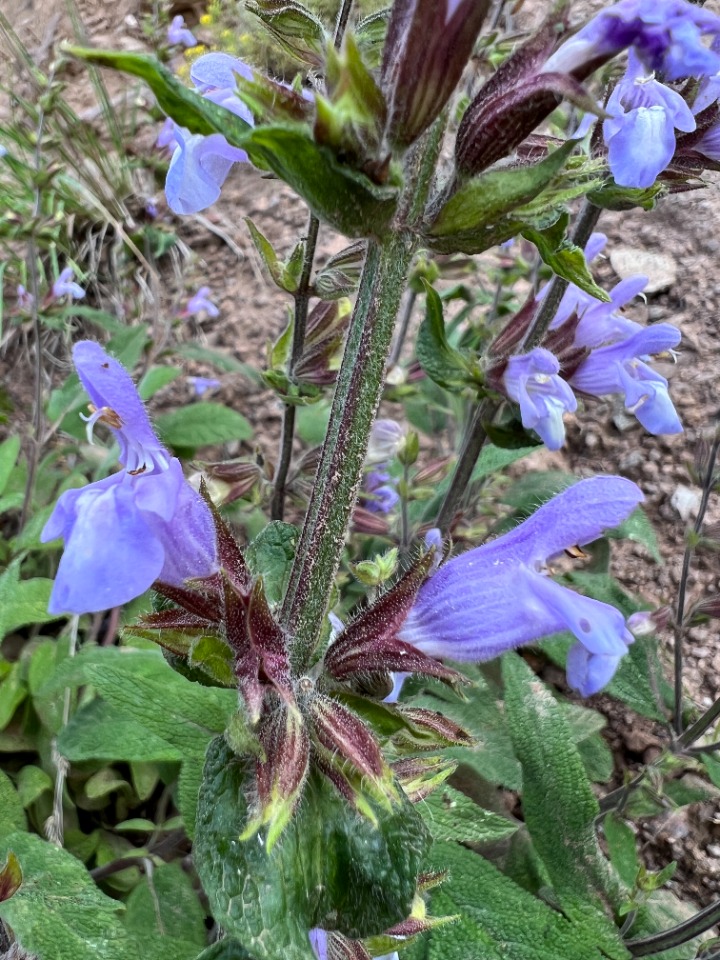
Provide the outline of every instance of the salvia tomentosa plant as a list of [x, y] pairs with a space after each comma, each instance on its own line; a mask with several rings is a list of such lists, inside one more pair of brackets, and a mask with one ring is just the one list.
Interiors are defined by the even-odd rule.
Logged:
[[[42, 542], [64, 541], [48, 610], [73, 618], [123, 606], [152, 589], [153, 603], [126, 630], [127, 646], [83, 649], [43, 689], [67, 694], [66, 716], [52, 748], [64, 762], [90, 757], [104, 724], [144, 735], [163, 762], [179, 765], [175, 799], [213, 930], [213, 944], [193, 939], [162, 897], [169, 867], [146, 851], [148, 936], [131, 895], [128, 924], [71, 855], [23, 831], [1, 834], [0, 919], [17, 948], [44, 958], [170, 956], [256, 960], [367, 960], [371, 957], [444, 960], [621, 960], [633, 956], [695, 957], [696, 939], [719, 919], [714, 907], [675, 927], [663, 875], [643, 873], [622, 811], [643, 786], [642, 777], [598, 801], [592, 785], [608, 749], [577, 729], [590, 712], [547, 688], [518, 651], [530, 646], [565, 667], [568, 687], [582, 698], [605, 689], [636, 704], [650, 691], [646, 715], [664, 720], [666, 682], [648, 667], [657, 648], [642, 646], [662, 617], [642, 611], [608, 576], [608, 539], [636, 535], [644, 522], [641, 488], [620, 476], [565, 477], [553, 490], [532, 490], [509, 520], [473, 530], [467, 490], [537, 446], [563, 447], [566, 416], [598, 396], [613, 396], [653, 435], [683, 429], [654, 357], [677, 348], [681, 333], [669, 323], [643, 327], [620, 311], [647, 283], [638, 276], [605, 293], [588, 266], [606, 241], [594, 230], [603, 209], [647, 208], [717, 165], [720, 17], [684, 0], [618, 0], [584, 24], [573, 21], [569, 3], [552, 4], [544, 23], [490, 68], [490, 0], [396, 0], [389, 12], [358, 20], [343, 1], [333, 36], [301, 3], [259, 0], [248, 5], [310, 72], [279, 81], [218, 50], [193, 61], [188, 87], [155, 59], [139, 54], [68, 48], [69, 55], [145, 79], [168, 118], [159, 143], [171, 150], [166, 186], [167, 204], [178, 214], [193, 214], [215, 203], [236, 163], [249, 163], [289, 185], [310, 207], [307, 233], [284, 262], [253, 223], [250, 235], [273, 282], [294, 300], [293, 319], [269, 353], [264, 379], [284, 407], [281, 443], [272, 477], [258, 461], [215, 464], [194, 488], [175, 454], [193, 444], [159, 440], [129, 373], [113, 354], [89, 339], [75, 342], [72, 359], [87, 399], [87, 438], [107, 430], [120, 448], [116, 473], [63, 491], [42, 530]], [[490, 310], [484, 330], [465, 336], [445, 320], [435, 258], [480, 253], [515, 239], [534, 247], [550, 281], [536, 284], [520, 308]], [[398, 319], [408, 282], [411, 304], [424, 295], [426, 310], [404, 387], [420, 377], [464, 412], [465, 434], [453, 464], [419, 466], [418, 434], [377, 415], [392, 354], [392, 387], [410, 312]], [[311, 490], [293, 454], [298, 414], [333, 391]], [[250, 544], [242, 544], [222, 508], [253, 491], [272, 517]], [[676, 686], [673, 751], [688, 751], [715, 721], [716, 707], [686, 729]], [[522, 819], [481, 807], [493, 784], [522, 794]], [[312, 275], [318, 232], [329, 225], [350, 243]], [[77, 908], [63, 919], [62, 948], [51, 945], [59, 914], [46, 906], [63, 883]], [[550, 118], [565, 103], [586, 114], [572, 137]], [[704, 507], [716, 481], [716, 442], [703, 461]], [[204, 286], [182, 315], [218, 312]], [[174, 45], [195, 42], [180, 16], [167, 34]], [[69, 721], [70, 690], [96, 690]], [[64, 270], [52, 296], [83, 295]], [[477, 52], [484, 81], [473, 84], [469, 62]], [[221, 383], [195, 377], [198, 396]], [[686, 619], [681, 600], [676, 627], [679, 648]], [[303, 521], [300, 530], [284, 521], [289, 508]], [[606, 846], [601, 850], [596, 827], [603, 812]], [[401, 532], [386, 546], [392, 516]], [[707, 603], [691, 615], [718, 616]], [[503, 747], [477, 751], [496, 736]]]

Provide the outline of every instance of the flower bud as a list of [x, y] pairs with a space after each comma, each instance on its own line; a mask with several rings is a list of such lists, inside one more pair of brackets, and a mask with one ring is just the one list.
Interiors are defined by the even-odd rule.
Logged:
[[489, 6], [489, 0], [396, 0], [392, 10], [383, 56], [381, 84], [388, 106], [387, 136], [394, 145], [406, 147], [413, 143], [439, 115], [456, 87], [470, 57]]

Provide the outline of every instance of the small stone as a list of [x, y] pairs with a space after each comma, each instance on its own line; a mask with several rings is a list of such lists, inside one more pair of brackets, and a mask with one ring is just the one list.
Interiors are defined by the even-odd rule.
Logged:
[[692, 517], [696, 517], [698, 512], [701, 500], [701, 493], [697, 490], [688, 487], [683, 484], [679, 484], [676, 488], [671, 497], [670, 502], [680, 516], [682, 520], [686, 522]]
[[677, 264], [674, 258], [666, 254], [651, 252], [626, 246], [620, 246], [613, 249], [610, 254], [610, 261], [614, 271], [623, 279], [638, 275], [645, 275], [649, 280], [644, 292], [649, 295], [662, 292], [673, 286], [677, 277]]
[[715, 858], [720, 858], [720, 844], [710, 844], [706, 847], [706, 851], [709, 856]]

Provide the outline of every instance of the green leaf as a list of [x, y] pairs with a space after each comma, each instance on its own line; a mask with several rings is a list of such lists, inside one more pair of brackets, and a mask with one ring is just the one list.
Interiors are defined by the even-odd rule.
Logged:
[[[0, 842], [9, 834], [28, 829], [22, 802], [12, 782], [7, 774], [0, 770]], [[0, 863], [4, 863], [5, 858], [0, 856]]]
[[202, 952], [197, 958], [197, 960], [255, 960], [251, 956], [239, 942], [231, 938], [224, 938], [224, 939], [212, 945]]
[[179, 368], [170, 366], [154, 366], [147, 371], [138, 384], [138, 393], [143, 401], [147, 401], [152, 397], [160, 390], [175, 380], [182, 372]]
[[500, 217], [535, 198], [551, 181], [564, 165], [567, 158], [577, 145], [578, 140], [570, 140], [538, 164], [502, 169], [483, 174], [470, 180], [462, 186], [441, 209], [430, 229], [430, 234], [435, 237], [449, 237], [453, 235], [480, 232]]
[[515, 832], [520, 824], [498, 814], [485, 810], [464, 794], [444, 784], [424, 800], [419, 809], [434, 840], [482, 843], [495, 842], [508, 836]]
[[65, 45], [63, 50], [70, 55], [89, 63], [114, 69], [143, 79], [153, 91], [161, 109], [181, 126], [187, 128], [191, 133], [205, 135], [221, 132], [233, 146], [243, 147], [251, 127], [237, 115], [184, 86], [171, 71], [150, 55], [118, 51], [99, 50]]
[[178, 780], [177, 791], [177, 804], [187, 833], [191, 840], [194, 839], [197, 815], [198, 798], [203, 776], [204, 757], [190, 757], [183, 762]]
[[572, 923], [499, 872], [491, 863], [475, 853], [456, 844], [436, 843], [432, 849], [428, 867], [438, 870], [448, 869], [450, 878], [432, 893], [431, 908], [434, 915], [460, 915], [460, 920], [450, 926], [430, 931], [411, 954], [414, 960], [560, 960], [602, 960], [602, 956], [591, 934], [583, 925]]
[[610, 859], [622, 882], [630, 889], [634, 887], [640, 866], [637, 853], [635, 834], [629, 825], [614, 812], [609, 812], [603, 820], [603, 829], [608, 846]]
[[588, 267], [583, 250], [571, 242], [566, 233], [570, 215], [564, 213], [553, 226], [543, 230], [524, 227], [521, 234], [535, 245], [543, 260], [556, 274], [574, 284], [587, 293], [599, 300], [605, 302], [611, 301], [609, 295], [595, 283]]
[[254, 245], [273, 283], [281, 289], [284, 289], [283, 284], [283, 271], [282, 266], [274, 249], [270, 242], [255, 225], [253, 221], [248, 217], [244, 218], [252, 239]]
[[37, 578], [26, 580], [20, 580], [20, 558], [15, 558], [0, 577], [0, 640], [19, 627], [31, 624], [40, 624], [59, 619], [59, 617], [48, 613], [47, 608], [53, 581], [43, 578]]
[[245, 144], [254, 162], [259, 161], [294, 189], [309, 205], [317, 217], [348, 237], [359, 237], [382, 234], [395, 211], [397, 192], [393, 187], [378, 186], [361, 173], [340, 163], [330, 150], [315, 143], [308, 128], [300, 126], [286, 126], [277, 125], [255, 127]]
[[255, 382], [259, 382], [259, 376], [254, 369], [238, 360], [233, 356], [220, 350], [204, 347], [196, 343], [178, 344], [174, 349], [177, 354], [182, 357], [207, 363], [223, 373], [242, 373]]
[[107, 345], [107, 349], [127, 370], [132, 371], [136, 366], [142, 356], [149, 339], [149, 328], [145, 323], [135, 326], [125, 327], [113, 336]]
[[270, 854], [259, 841], [238, 842], [238, 837], [246, 826], [248, 811], [247, 793], [252, 789], [253, 763], [236, 758], [221, 738], [209, 747], [199, 802], [194, 851], [195, 863], [214, 915], [230, 936], [239, 938], [257, 960], [314, 960], [307, 935], [310, 928], [342, 929], [348, 936], [355, 938], [377, 934], [408, 916], [429, 840], [426, 829], [405, 797], [390, 809], [364, 798], [373, 808], [378, 824], [358, 815], [323, 777], [311, 776], [295, 816]]
[[547, 689], [517, 654], [506, 654], [502, 660], [506, 707], [513, 744], [523, 772], [523, 809], [526, 823], [536, 850], [546, 867], [563, 909], [568, 917], [588, 925], [609, 957], [619, 958], [628, 956], [613, 922], [598, 904], [619, 893], [598, 844], [593, 825], [599, 809], [563, 712]]
[[95, 885], [81, 862], [64, 850], [31, 834], [15, 833], [0, 841], [0, 862], [4, 861], [10, 850], [18, 857], [24, 880], [16, 894], [0, 905], [0, 919], [11, 929], [19, 944], [27, 953], [36, 955], [41, 960], [132, 960], [138, 956], [138, 944], [133, 942], [120, 921], [121, 904], [102, 893]]
[[33, 765], [27, 765], [22, 767], [17, 776], [17, 790], [22, 806], [26, 809], [47, 792], [52, 792], [54, 785], [52, 778], [42, 769]]
[[181, 751], [160, 737], [152, 734], [140, 723], [129, 717], [112, 705], [99, 698], [77, 710], [58, 737], [58, 749], [62, 756], [74, 763], [81, 763], [89, 760], [139, 762], [178, 762], [183, 759]]
[[126, 904], [125, 926], [128, 931], [136, 935], [139, 941], [149, 933], [168, 938], [174, 943], [180, 941], [196, 947], [192, 955], [193, 960], [198, 950], [206, 945], [207, 933], [204, 922], [204, 914], [190, 878], [178, 864], [170, 863], [155, 868], [131, 893]]
[[159, 435], [163, 442], [172, 447], [194, 450], [201, 447], [225, 443], [234, 440], [248, 440], [254, 431], [245, 417], [224, 405], [212, 402], [204, 402], [191, 404], [160, 416], [156, 420], [156, 427]]
[[461, 353], [448, 343], [443, 315], [443, 307], [441, 298], [431, 285], [423, 281], [426, 294], [426, 313], [419, 330], [416, 346], [417, 357], [425, 373], [439, 386], [452, 390], [462, 389], [474, 380], [469, 363]]
[[[11, 721], [17, 708], [27, 698], [27, 686], [22, 676], [23, 664], [19, 661], [10, 666], [9, 671], [0, 682], [0, 730], [4, 729]], [[0, 661], [0, 666], [6, 665]]]
[[649, 518], [642, 508], [638, 506], [622, 524], [604, 535], [610, 539], [628, 539], [638, 543], [645, 547], [657, 564], [662, 564], [662, 557], [660, 552], [656, 533]]
[[588, 199], [595, 205], [604, 209], [624, 211], [639, 207], [647, 211], [651, 210], [656, 206], [657, 200], [667, 192], [667, 186], [658, 182], [647, 188], [638, 188], [620, 187], [611, 180], [601, 187], [588, 193]]
[[20, 449], [20, 440], [19, 436], [11, 436], [0, 445], [0, 496], [4, 493], [6, 487], [17, 459]]
[[272, 520], [248, 546], [245, 551], [245, 558], [252, 574], [256, 577], [262, 577], [266, 598], [271, 605], [279, 603], [284, 595], [295, 553], [299, 532], [294, 525]]

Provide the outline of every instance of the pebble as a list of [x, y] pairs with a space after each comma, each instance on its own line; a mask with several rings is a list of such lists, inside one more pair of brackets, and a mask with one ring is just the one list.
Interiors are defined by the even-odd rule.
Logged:
[[709, 856], [715, 858], [720, 858], [720, 845], [716, 844], [710, 844], [706, 847], [706, 851]]

